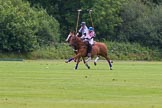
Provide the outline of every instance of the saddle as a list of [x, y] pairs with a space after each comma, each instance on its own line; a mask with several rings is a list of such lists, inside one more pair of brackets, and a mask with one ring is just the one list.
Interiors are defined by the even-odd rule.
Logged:
[[86, 53], [87, 57], [89, 52], [90, 54], [92, 52], [92, 48], [95, 44], [92, 45], [88, 43], [87, 46], [87, 55]]

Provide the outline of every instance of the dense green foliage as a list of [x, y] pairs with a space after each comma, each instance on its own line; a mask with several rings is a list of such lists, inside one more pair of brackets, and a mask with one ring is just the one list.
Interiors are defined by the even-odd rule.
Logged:
[[94, 66], [93, 63], [90, 63], [91, 69], [87, 70], [83, 63], [80, 63], [78, 71], [73, 69], [75, 64], [74, 62], [66, 64], [62, 61], [51, 60], [49, 61], [41, 61], [35, 61], [11, 62], [0, 62], [1, 69], [0, 70], [0, 108], [161, 108], [162, 106], [161, 102], [162, 98], [162, 85], [161, 70], [162, 62], [132, 62], [114, 61], [113, 70], [109, 70], [108, 65], [106, 61], [98, 62], [97, 66]]
[[97, 34], [96, 38], [101, 39], [120, 41], [138, 42], [139, 43], [146, 46], [153, 47], [151, 46], [157, 47], [161, 47], [162, 45], [162, 32], [161, 34], [162, 23], [161, 19], [162, 15], [162, 7], [161, 5], [162, 1], [160, 0], [87, 0], [78, 0], [74, 1], [68, 0], [57, 0], [53, 1], [49, 0], [44, 1], [38, 0], [27, 0], [29, 1], [34, 5], [38, 4], [43, 7], [47, 9], [48, 13], [52, 15], [55, 15], [61, 26], [61, 33], [63, 37], [60, 38], [64, 39], [66, 35], [69, 31], [71, 29], [75, 30], [76, 25], [77, 13], [77, 9], [82, 9], [83, 11], [81, 13], [79, 22], [84, 21], [86, 21], [88, 26], [92, 26], [89, 15], [87, 9], [92, 9], [92, 16], [95, 29]]
[[[90, 19], [90, 15], [87, 9], [91, 9], [93, 10], [91, 14], [95, 30], [97, 35], [95, 39], [100, 40], [112, 41], [115, 43], [114, 46], [121, 44], [121, 46], [124, 45], [123, 42], [130, 43], [136, 43], [132, 45], [140, 44], [140, 47], [144, 45], [144, 49], [149, 51], [154, 50], [151, 52], [158, 52], [158, 57], [159, 57], [162, 46], [162, 0], [87, 0], [25, 0], [0, 0], [0, 52], [28, 52], [35, 51], [32, 53], [38, 52], [45, 48], [46, 49], [51, 49], [51, 46], [55, 46], [52, 49], [57, 50], [57, 45], [64, 45], [57, 43], [63, 42], [70, 30], [76, 30], [77, 14], [77, 9], [82, 9], [80, 14], [79, 25], [80, 26], [81, 21], [85, 21], [89, 27], [93, 25]], [[44, 56], [48, 55], [49, 53], [45, 54], [44, 52]], [[132, 58], [130, 57], [126, 54], [127, 58]], [[145, 58], [149, 60], [151, 57]], [[62, 56], [61, 56], [61, 58], [67, 58]], [[117, 59], [122, 58], [118, 56]], [[132, 51], [129, 47], [128, 50]], [[57, 56], [53, 58], [58, 58]], [[143, 55], [141, 51], [141, 55]], [[49, 48], [46, 47], [49, 46]]]
[[[148, 61], [157, 60], [162, 60], [162, 53], [157, 48], [153, 50], [148, 47], [142, 47], [140, 44], [136, 43], [133, 44], [129, 43], [125, 43], [107, 42], [106, 41], [103, 43], [106, 43], [108, 47], [108, 53], [111, 59], [114, 60], [150, 60]], [[72, 48], [71, 48], [66, 44], [59, 44], [55, 47], [51, 46], [52, 47], [45, 47], [33, 52], [28, 55], [30, 59], [42, 59], [40, 58], [49, 59], [67, 59], [73, 56], [74, 56], [74, 52], [73, 52]], [[101, 58], [99, 59], [103, 59], [105, 58]]]
[[139, 43], [146, 46], [153, 47], [157, 47], [162, 48], [162, 10], [162, 6], [158, 6], [150, 8], [150, 6], [143, 4], [139, 1], [130, 0], [130, 2], [123, 5], [122, 11], [121, 12], [121, 16], [123, 20], [123, 22], [120, 29], [118, 30], [119, 32], [116, 39], [120, 41], [138, 42]]
[[[136, 43], [133, 44], [129, 43], [125, 43], [109, 42], [105, 41], [104, 43], [106, 43], [108, 47], [108, 53], [111, 59], [114, 60], [146, 60], [150, 61], [157, 60], [157, 61], [162, 60], [162, 56], [161, 51], [160, 52], [157, 48], [153, 50], [148, 47], [142, 47], [140, 44]], [[24, 54], [14, 53], [10, 54], [4, 53], [0, 54], [0, 57], [3, 58], [17, 58], [34, 59], [67, 59], [75, 55], [71, 47], [68, 46], [68, 44], [64, 44], [60, 43], [62, 44], [57, 44], [54, 46], [48, 46], [42, 47], [37, 50], [34, 51], [30, 53]], [[99, 58], [103, 60], [105, 58]]]
[[55, 1], [48, 0], [44, 1], [40, 0], [27, 0], [36, 7], [38, 4], [43, 7], [46, 8], [48, 13], [55, 16], [55, 18], [59, 21], [61, 28], [61, 32], [63, 37], [60, 38], [63, 40], [69, 31], [70, 30], [75, 30], [77, 18], [77, 11], [78, 9], [82, 9], [82, 11], [80, 15], [79, 26], [82, 20], [83, 21], [87, 22], [88, 27], [89, 26], [93, 26], [92, 25], [89, 14], [88, 9], [92, 9], [92, 18], [96, 32], [98, 36], [97, 38], [102, 39], [102, 38], [109, 39], [113, 38], [114, 32], [115, 27], [120, 24], [122, 20], [121, 19], [118, 15], [120, 10], [120, 6], [127, 0], [85, 0], [53, 0]]
[[58, 34], [58, 22], [52, 17], [47, 14], [47, 12], [42, 9], [31, 8], [29, 3], [23, 2], [20, 0], [0, 0], [0, 51], [15, 52], [27, 52], [35, 50], [37, 48], [42, 45], [48, 44], [51, 42], [52, 42], [56, 41]]

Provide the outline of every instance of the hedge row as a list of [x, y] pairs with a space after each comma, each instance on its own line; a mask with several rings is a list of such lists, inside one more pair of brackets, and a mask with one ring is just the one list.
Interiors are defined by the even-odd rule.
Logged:
[[[106, 43], [108, 47], [108, 53], [111, 59], [114, 60], [146, 60], [150, 61], [155, 60], [162, 60], [162, 54], [160, 50], [156, 49], [151, 49], [147, 47], [142, 47], [140, 44], [136, 43], [125, 43], [109, 42], [105, 42], [107, 41], [103, 42]], [[4, 53], [0, 55], [0, 58], [15, 58], [32, 59], [67, 59], [73, 56], [74, 54], [74, 53], [71, 47], [66, 43], [60, 43], [54, 46], [43, 47], [32, 52], [27, 54], [17, 53]], [[102, 57], [101, 59], [103, 59]]]

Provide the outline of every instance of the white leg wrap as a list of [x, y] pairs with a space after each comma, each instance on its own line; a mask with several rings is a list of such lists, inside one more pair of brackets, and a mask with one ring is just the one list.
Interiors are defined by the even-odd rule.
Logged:
[[99, 59], [99, 57], [97, 56], [94, 62], [97, 62]]
[[85, 61], [88, 62], [91, 60], [91, 57], [87, 57], [89, 58]]

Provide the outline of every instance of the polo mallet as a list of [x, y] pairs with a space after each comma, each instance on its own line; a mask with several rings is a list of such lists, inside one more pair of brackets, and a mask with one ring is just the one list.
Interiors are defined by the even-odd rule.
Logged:
[[78, 12], [77, 22], [76, 29], [76, 34], [77, 32], [78, 24], [79, 20], [80, 12], [83, 10], [79, 9], [77, 10]]
[[92, 19], [92, 15], [91, 14], [92, 10], [90, 10], [92, 9], [88, 10], [89, 12], [91, 22], [93, 29], [94, 27], [94, 25]]

